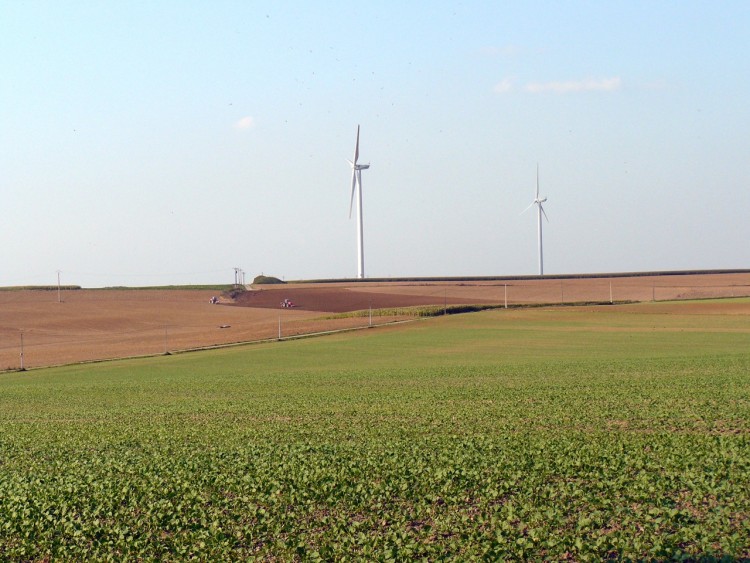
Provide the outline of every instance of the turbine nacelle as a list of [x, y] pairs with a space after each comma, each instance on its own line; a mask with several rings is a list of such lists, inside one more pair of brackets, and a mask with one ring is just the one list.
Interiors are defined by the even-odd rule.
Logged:
[[357, 164], [357, 163], [347, 159], [347, 161], [351, 166], [354, 170], [362, 170], [370, 168], [370, 164]]

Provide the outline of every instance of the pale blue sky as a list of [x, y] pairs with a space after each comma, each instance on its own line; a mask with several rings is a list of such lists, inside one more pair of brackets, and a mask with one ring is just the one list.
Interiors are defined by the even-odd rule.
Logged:
[[351, 159], [357, 124], [362, 124], [360, 160], [372, 164], [364, 173], [365, 272], [369, 276], [434, 276], [535, 274], [537, 270], [536, 214], [520, 212], [533, 200], [537, 161], [550, 222], [544, 224], [545, 274], [750, 267], [749, 178], [750, 2], [324, 2], [49, 2], [0, 0], [0, 185], [3, 215], [0, 225], [0, 285], [53, 284], [60, 269], [63, 282], [88, 286], [232, 282], [234, 265], [245, 269], [248, 279], [261, 272], [289, 279], [356, 276], [356, 224], [348, 216]]

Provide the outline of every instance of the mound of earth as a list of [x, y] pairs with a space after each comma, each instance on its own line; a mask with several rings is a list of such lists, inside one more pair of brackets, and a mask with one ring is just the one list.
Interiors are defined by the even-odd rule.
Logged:
[[259, 285], [264, 284], [268, 285], [279, 284], [285, 284], [285, 282], [278, 278], [271, 276], [260, 275], [255, 277], [253, 281], [253, 285]]

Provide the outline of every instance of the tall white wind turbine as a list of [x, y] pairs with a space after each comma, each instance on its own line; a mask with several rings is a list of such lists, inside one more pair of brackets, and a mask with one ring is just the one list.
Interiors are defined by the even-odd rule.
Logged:
[[349, 217], [350, 219], [356, 191], [357, 195], [357, 231], [358, 253], [358, 273], [357, 277], [361, 279], [365, 278], [364, 269], [363, 230], [362, 205], [362, 186], [361, 171], [369, 168], [370, 164], [358, 164], [359, 150], [359, 134], [360, 128], [358, 124], [354, 155], [353, 160], [349, 161], [352, 168], [352, 186], [350, 204]]
[[537, 164], [537, 172], [536, 193], [535, 198], [529, 206], [524, 211], [524, 212], [535, 205], [537, 205], [538, 226], [538, 251], [539, 271], [539, 275], [543, 275], [543, 248], [542, 225], [542, 214], [548, 222], [548, 218], [542, 204], [547, 201], [546, 197], [540, 199], [539, 192], [539, 167]]

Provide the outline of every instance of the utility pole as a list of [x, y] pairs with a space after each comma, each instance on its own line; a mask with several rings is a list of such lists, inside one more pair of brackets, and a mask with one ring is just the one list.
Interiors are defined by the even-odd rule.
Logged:
[[22, 329], [20, 332], [20, 371], [25, 371], [24, 362], [24, 337]]

